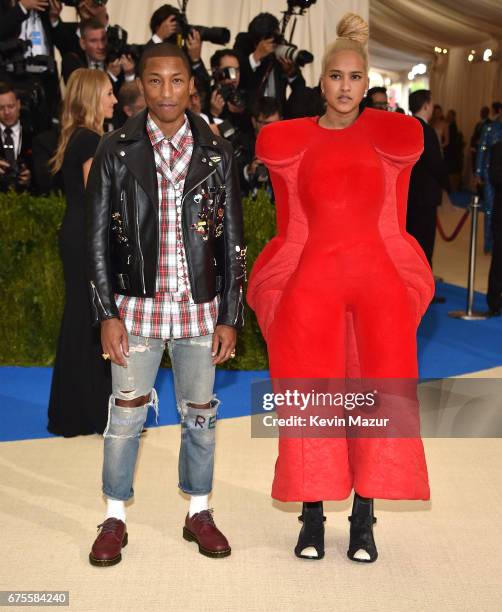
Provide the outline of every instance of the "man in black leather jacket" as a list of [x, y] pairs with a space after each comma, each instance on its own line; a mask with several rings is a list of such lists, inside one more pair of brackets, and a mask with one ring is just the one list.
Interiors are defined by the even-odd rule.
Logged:
[[182, 49], [165, 42], [146, 49], [139, 64], [140, 86], [148, 108], [126, 122], [122, 128], [103, 138], [95, 155], [87, 185], [87, 218], [88, 274], [95, 320], [100, 321], [103, 358], [112, 360], [112, 394], [110, 398], [108, 423], [104, 435], [103, 491], [108, 501], [107, 514], [90, 553], [90, 563], [99, 566], [112, 565], [121, 561], [121, 549], [127, 542], [124, 502], [133, 496], [132, 484], [139, 438], [150, 406], [158, 407], [157, 395], [153, 386], [164, 348], [168, 346], [173, 368], [177, 406], [181, 417], [182, 437], [179, 460], [179, 487], [192, 498], [183, 530], [184, 538], [197, 543], [202, 554], [213, 557], [229, 556], [231, 549], [225, 536], [217, 529], [207, 503], [212, 487], [216, 415], [219, 402], [213, 394], [214, 366], [235, 355], [236, 333], [243, 324], [242, 284], [245, 274], [245, 250], [242, 237], [242, 216], [238, 176], [230, 144], [211, 132], [204, 121], [186, 110], [195, 87], [188, 60]]

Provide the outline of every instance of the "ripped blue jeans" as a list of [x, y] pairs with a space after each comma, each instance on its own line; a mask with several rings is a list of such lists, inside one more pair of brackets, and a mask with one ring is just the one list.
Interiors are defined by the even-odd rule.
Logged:
[[[154, 385], [163, 353], [166, 345], [171, 359], [177, 407], [181, 421], [181, 441], [178, 464], [179, 486], [185, 493], [197, 495], [208, 494], [212, 488], [215, 441], [215, 427], [219, 402], [213, 394], [215, 367], [212, 363], [212, 335], [166, 340], [129, 335], [129, 355], [126, 368], [112, 363], [112, 394], [109, 401], [108, 423], [104, 433], [103, 492], [109, 498], [126, 501], [134, 495], [133, 480], [141, 433], [146, 420], [149, 406], [153, 407], [158, 418], [158, 400]], [[150, 395], [150, 401], [140, 407], [124, 407], [116, 405], [115, 399], [131, 400], [145, 395]], [[209, 408], [198, 408], [192, 405], [202, 405], [210, 403]]]

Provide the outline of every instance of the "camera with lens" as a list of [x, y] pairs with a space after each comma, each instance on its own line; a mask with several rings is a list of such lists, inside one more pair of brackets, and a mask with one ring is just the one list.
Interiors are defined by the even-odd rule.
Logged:
[[262, 164], [258, 164], [256, 168], [256, 171], [254, 177], [257, 183], [263, 183], [269, 180], [269, 174], [266, 166]]
[[237, 69], [233, 67], [225, 67], [227, 68], [219, 69], [214, 74], [216, 89], [223, 98], [226, 103], [229, 102], [235, 106], [244, 108], [246, 104], [243, 91], [236, 88], [234, 84], [230, 83], [224, 83], [224, 81], [231, 80], [235, 82], [237, 81]]
[[230, 33], [229, 29], [222, 27], [209, 27], [197, 25], [189, 25], [185, 10], [178, 11], [174, 14], [178, 27], [184, 41], [193, 30], [197, 30], [199, 32], [202, 42], [207, 41], [219, 45], [226, 45], [230, 39]]
[[34, 74], [47, 71], [53, 75], [56, 71], [56, 66], [54, 58], [46, 55], [24, 56], [28, 50], [32, 45], [31, 41], [15, 38], [0, 42], [0, 70], [11, 73], [15, 76], [23, 76], [28, 73]]
[[220, 135], [231, 143], [233, 150], [233, 154], [235, 158], [239, 160], [243, 156], [245, 149], [243, 141], [242, 136], [239, 130], [234, 127], [228, 120], [224, 120], [224, 121], [218, 124], [217, 127]]
[[[19, 169], [18, 164], [16, 159], [14, 162], [10, 163], [8, 167], [4, 169], [4, 172], [1, 178], [2, 179], [2, 183], [10, 185], [15, 185], [19, 174]], [[3, 161], [7, 161], [5, 160], [2, 158]]]
[[314, 58], [312, 54], [305, 50], [301, 50], [295, 45], [289, 42], [283, 37], [281, 37], [274, 51], [275, 55], [278, 59], [280, 58], [293, 61], [297, 66], [302, 67], [312, 62]]
[[144, 48], [144, 45], [134, 44], [127, 44], [128, 32], [118, 25], [108, 27], [107, 34], [107, 63], [111, 62], [119, 58], [123, 55], [130, 55], [135, 63], [138, 63]]
[[[291, 42], [288, 42], [283, 33], [278, 31], [271, 20], [264, 19], [255, 24], [255, 39], [262, 40], [272, 39], [276, 46], [274, 50], [275, 57], [293, 61], [298, 67], [302, 67], [314, 60], [313, 56], [309, 51], [300, 49]], [[301, 10], [300, 14], [307, 8], [317, 0], [293, 0], [293, 2], [288, 0], [288, 12], [286, 10], [284, 19], [287, 20], [293, 13], [294, 6], [299, 6]]]
[[316, 3], [317, 0], [287, 0], [288, 2], [288, 10], [292, 12], [294, 8], [298, 8], [302, 12], [309, 8], [311, 6]]
[[[8, 167], [4, 169], [3, 175], [0, 175], [0, 184], [3, 189], [7, 189], [11, 187], [16, 189], [21, 187], [20, 180], [20, 174], [26, 169], [26, 165], [21, 159], [17, 159], [10, 163]], [[4, 161], [7, 161], [2, 158], [0, 158]]]

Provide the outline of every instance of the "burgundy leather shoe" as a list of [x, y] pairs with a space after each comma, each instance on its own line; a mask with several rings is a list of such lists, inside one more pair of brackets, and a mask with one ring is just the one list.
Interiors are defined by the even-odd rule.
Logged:
[[185, 540], [194, 541], [198, 544], [199, 552], [204, 555], [210, 557], [225, 557], [231, 555], [231, 549], [225, 536], [219, 531], [214, 522], [212, 514], [212, 509], [205, 510], [195, 514], [190, 518], [187, 513], [183, 530], [183, 536]]
[[125, 524], [122, 520], [115, 518], [108, 518], [101, 524], [97, 526], [101, 529], [96, 539], [93, 544], [89, 557], [90, 563], [96, 566], [110, 566], [118, 563], [122, 560], [121, 549], [128, 544], [128, 536]]

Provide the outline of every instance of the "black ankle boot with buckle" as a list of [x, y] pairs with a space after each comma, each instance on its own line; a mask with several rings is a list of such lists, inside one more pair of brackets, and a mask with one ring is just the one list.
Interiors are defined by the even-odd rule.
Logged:
[[[324, 523], [326, 518], [323, 514], [323, 501], [317, 502], [303, 502], [302, 515], [298, 517], [298, 520], [303, 523], [299, 536], [297, 545], [294, 550], [296, 556], [300, 558], [312, 560], [321, 560], [324, 556]], [[312, 547], [315, 551], [307, 551], [308, 547]]]
[[347, 555], [350, 559], [357, 562], [370, 563], [376, 561], [378, 554], [373, 535], [373, 526], [377, 520], [373, 514], [373, 499], [362, 497], [355, 493], [353, 502], [352, 515], [348, 517], [350, 524], [350, 540]]

